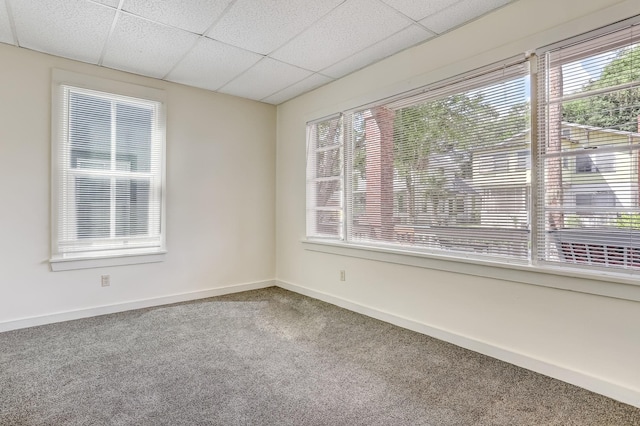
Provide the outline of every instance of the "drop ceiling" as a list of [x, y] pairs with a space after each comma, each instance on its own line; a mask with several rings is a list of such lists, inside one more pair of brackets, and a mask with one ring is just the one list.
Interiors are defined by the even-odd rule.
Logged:
[[0, 0], [0, 42], [80, 61], [273, 104], [278, 104], [325, 84], [407, 48], [426, 41], [515, 0]]

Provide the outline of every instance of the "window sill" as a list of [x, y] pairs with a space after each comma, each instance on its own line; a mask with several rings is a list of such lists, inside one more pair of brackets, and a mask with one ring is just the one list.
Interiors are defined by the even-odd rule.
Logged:
[[640, 302], [640, 278], [623, 274], [594, 271], [584, 272], [572, 267], [561, 267], [546, 265], [534, 265], [498, 262], [481, 259], [457, 257], [431, 253], [416, 252], [401, 248], [378, 247], [319, 240], [302, 240], [303, 247], [310, 251], [390, 263], [496, 279], [546, 287]]
[[109, 267], [150, 263], [163, 262], [166, 254], [166, 250], [147, 251], [136, 253], [118, 253], [100, 254], [89, 256], [84, 254], [76, 255], [68, 255], [60, 257], [54, 257], [49, 260], [52, 272], [82, 269]]

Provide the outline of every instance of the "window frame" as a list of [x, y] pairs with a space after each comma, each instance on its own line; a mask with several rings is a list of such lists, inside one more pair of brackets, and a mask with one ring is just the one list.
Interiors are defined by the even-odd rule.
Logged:
[[[51, 165], [51, 255], [49, 262], [52, 271], [57, 271], [158, 262], [164, 261], [166, 251], [166, 111], [166, 96], [163, 90], [81, 74], [59, 69], [52, 69], [52, 101], [51, 114], [52, 118]], [[68, 103], [67, 94], [74, 91], [104, 97], [112, 101], [125, 103], [139, 101], [143, 104], [154, 105], [156, 128], [151, 130], [155, 133], [155, 144], [158, 151], [159, 173], [117, 171], [107, 170], [104, 174], [96, 173], [96, 177], [108, 177], [112, 180], [135, 176], [156, 179], [160, 191], [155, 191], [161, 200], [149, 198], [148, 206], [159, 205], [159, 235], [153, 238], [154, 244], [150, 247], [141, 246], [128, 248], [123, 243], [116, 249], [105, 249], [93, 251], [65, 251], [61, 245], [60, 238], [64, 231], [61, 227], [70, 226], [63, 220], [61, 211], [69, 194], [65, 193], [64, 180], [73, 175], [84, 172], [67, 168], [59, 163], [60, 153], [69, 148], [68, 135], [64, 125], [69, 118], [63, 115], [67, 113]], [[122, 237], [121, 241], [134, 240], [137, 237]], [[113, 238], [105, 240], [113, 242]]]

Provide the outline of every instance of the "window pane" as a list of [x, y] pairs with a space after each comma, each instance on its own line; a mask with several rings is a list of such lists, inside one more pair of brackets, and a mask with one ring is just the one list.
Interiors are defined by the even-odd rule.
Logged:
[[544, 165], [539, 174], [541, 178], [541, 209], [539, 213], [539, 237], [538, 258], [549, 262], [568, 263], [613, 268], [640, 267], [637, 256], [640, 238], [636, 225], [640, 212], [638, 184], [638, 151], [640, 147], [640, 47], [637, 32], [631, 27], [546, 52], [540, 62], [541, 116], [549, 118], [541, 132], [544, 137], [538, 142]]
[[334, 238], [341, 238], [342, 234], [343, 206], [343, 166], [342, 121], [340, 117], [335, 117], [308, 125], [307, 156], [307, 235]]
[[316, 176], [319, 178], [340, 176], [342, 168], [341, 149], [339, 148], [317, 152], [316, 157]]
[[506, 71], [483, 76], [478, 80], [468, 80], [446, 88], [430, 98], [427, 91], [417, 96], [415, 101], [399, 99], [350, 114], [351, 184], [351, 223], [348, 239], [380, 244], [425, 247], [442, 250], [526, 259], [529, 251], [529, 217], [528, 213], [530, 180], [530, 147], [528, 81], [523, 66], [519, 64]]
[[150, 169], [152, 126], [153, 113], [152, 108], [120, 103], [116, 107], [116, 166], [117, 170], [141, 172], [148, 172]]
[[116, 179], [116, 236], [119, 237], [142, 235], [148, 234], [148, 230], [150, 187], [149, 182], [141, 180]]
[[589, 173], [597, 171], [595, 165], [593, 162], [590, 155], [586, 154], [581, 154], [576, 157], [576, 173]]
[[87, 239], [106, 238], [110, 237], [110, 199], [111, 195], [110, 186], [110, 180], [106, 178], [80, 177], [75, 177], [75, 184], [76, 214], [76, 229], [77, 237], [81, 239]]
[[340, 217], [340, 213], [335, 211], [315, 211], [314, 214], [315, 225], [317, 228], [317, 233], [321, 235], [338, 235], [340, 231], [341, 222]]
[[99, 97], [73, 92], [69, 93], [69, 135], [71, 150], [71, 167], [86, 169], [109, 169], [111, 156], [111, 102]]
[[314, 144], [316, 148], [321, 148], [329, 146], [340, 145], [342, 133], [342, 127], [339, 119], [332, 119], [320, 122], [315, 125], [315, 138]]

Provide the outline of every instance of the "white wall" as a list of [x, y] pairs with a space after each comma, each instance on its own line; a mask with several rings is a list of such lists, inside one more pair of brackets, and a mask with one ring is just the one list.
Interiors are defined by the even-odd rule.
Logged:
[[[128, 302], [166, 297], [162, 301], [172, 301], [167, 296], [196, 292], [182, 299], [216, 293], [215, 289], [242, 284], [267, 285], [275, 276], [274, 226], [276, 108], [269, 105], [80, 63], [0, 44], [0, 217], [0, 328], [11, 328], [21, 319], [79, 310], [86, 314], [110, 311], [91, 308], [117, 304], [126, 307], [140, 306]], [[167, 96], [167, 254], [165, 262], [160, 263], [51, 273], [48, 261], [50, 254], [50, 126], [51, 68], [59, 68], [101, 77], [164, 89]], [[111, 287], [101, 288], [100, 274], [111, 274]], [[69, 318], [75, 316], [55, 315], [40, 322]]]
[[[520, 0], [484, 18], [286, 103], [278, 106], [276, 232], [277, 260], [276, 277], [283, 286], [449, 339], [457, 343], [580, 385], [640, 407], [640, 303], [631, 301], [516, 282], [519, 271], [506, 271], [506, 279], [493, 279], [307, 250], [302, 242], [305, 235], [305, 121], [317, 118], [492, 63], [640, 13], [637, 1], [585, 0]], [[533, 273], [533, 281], [543, 285], [550, 275]], [[346, 269], [347, 282], [339, 282], [340, 269]]]

